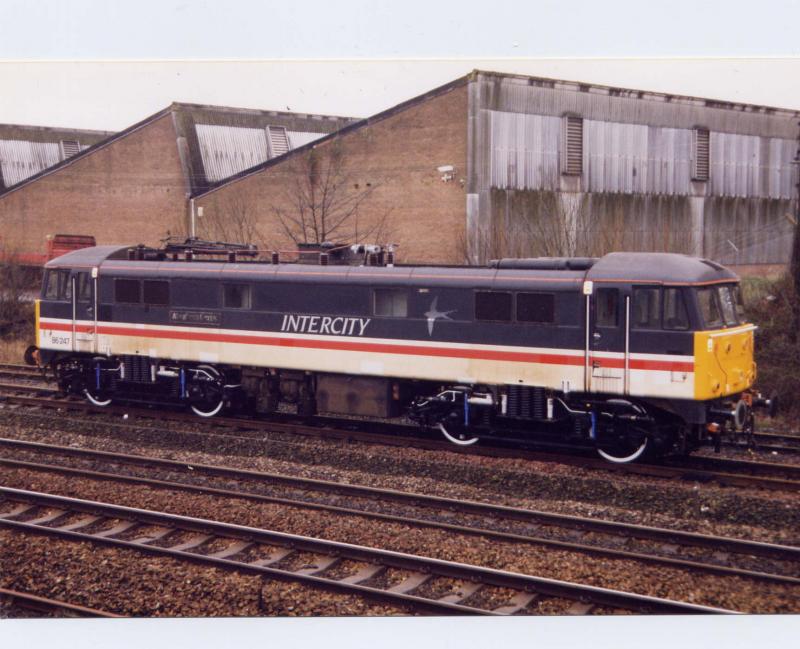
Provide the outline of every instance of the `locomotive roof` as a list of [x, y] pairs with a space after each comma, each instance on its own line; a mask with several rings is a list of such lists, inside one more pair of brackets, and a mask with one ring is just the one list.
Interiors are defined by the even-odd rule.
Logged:
[[607, 254], [598, 260], [586, 274], [586, 279], [596, 281], [608, 280], [622, 282], [683, 283], [699, 283], [726, 281], [738, 281], [738, 276], [730, 270], [713, 261], [681, 254], [671, 253], [617, 252]]
[[102, 245], [77, 249], [53, 259], [46, 263], [45, 268], [90, 268], [99, 266], [115, 253], [127, 250], [130, 246], [110, 245]]
[[371, 283], [382, 280], [398, 285], [502, 285], [519, 286], [521, 282], [535, 280], [541, 284], [578, 285], [585, 280], [599, 282], [632, 283], [698, 284], [739, 280], [733, 272], [712, 261], [675, 253], [644, 253], [622, 252], [610, 253], [593, 262], [587, 270], [525, 269], [523, 263], [514, 268], [495, 268], [472, 266], [449, 267], [443, 266], [326, 266], [290, 263], [276, 264], [253, 262], [127, 260], [126, 252], [130, 246], [105, 245], [76, 250], [48, 262], [46, 268], [85, 268], [100, 267], [117, 275], [133, 275], [145, 272], [161, 277], [212, 277], [245, 280], [289, 278], [295, 282], [344, 281], [351, 283]]

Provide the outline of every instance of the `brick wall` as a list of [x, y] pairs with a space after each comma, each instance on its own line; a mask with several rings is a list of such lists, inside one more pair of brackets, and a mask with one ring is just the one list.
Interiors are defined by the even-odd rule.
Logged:
[[[465, 189], [460, 180], [466, 176], [467, 142], [467, 86], [462, 85], [330, 140], [317, 146], [316, 153], [323, 166], [336, 148], [341, 154], [341, 177], [345, 178], [349, 200], [365, 197], [358, 210], [359, 231], [364, 232], [384, 220], [385, 226], [378, 242], [399, 243], [398, 260], [405, 262], [459, 263], [463, 261], [466, 200]], [[204, 210], [198, 219], [198, 235], [214, 235], [214, 224], [229, 223], [246, 209], [248, 218], [256, 221], [262, 241], [269, 249], [291, 250], [295, 245], [285, 231], [280, 214], [297, 214], [297, 192], [309, 189], [306, 181], [308, 166], [300, 152], [278, 163], [198, 197], [195, 204]], [[436, 167], [444, 165], [455, 166], [455, 179], [444, 183]], [[330, 239], [342, 241], [344, 233], [352, 234], [352, 226], [341, 230]]]
[[75, 160], [55, 171], [0, 197], [0, 237], [6, 250], [30, 255], [45, 252], [47, 236], [59, 233], [95, 235], [98, 243], [140, 243], [156, 244], [168, 231], [184, 233], [186, 211], [185, 184], [177, 149], [171, 114], [167, 114], [98, 150]]

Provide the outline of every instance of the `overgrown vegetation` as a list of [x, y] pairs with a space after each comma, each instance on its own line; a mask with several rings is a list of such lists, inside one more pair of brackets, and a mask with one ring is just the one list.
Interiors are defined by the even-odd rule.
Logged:
[[757, 386], [767, 397], [774, 392], [779, 395], [781, 414], [795, 416], [800, 415], [800, 371], [800, 347], [794, 322], [794, 311], [797, 299], [792, 281], [788, 274], [777, 279], [747, 278], [742, 281], [743, 294], [748, 316], [759, 327], [755, 334], [755, 347], [758, 370]]
[[39, 290], [40, 271], [24, 267], [17, 263], [13, 257], [6, 257], [0, 264], [0, 358], [5, 362], [22, 362], [22, 352], [32, 342], [34, 327], [34, 312], [33, 293]]

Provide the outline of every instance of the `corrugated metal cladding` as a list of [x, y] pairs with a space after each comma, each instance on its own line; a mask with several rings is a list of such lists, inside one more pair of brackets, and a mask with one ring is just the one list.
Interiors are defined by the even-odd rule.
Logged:
[[793, 194], [793, 182], [794, 168], [792, 162], [798, 146], [796, 141], [774, 138], [763, 138], [715, 132], [710, 133], [710, 164], [711, 168], [710, 191], [712, 195], [740, 197], [791, 198]]
[[[588, 120], [583, 121], [583, 169], [580, 183], [582, 191], [688, 195], [692, 193], [692, 130]], [[489, 111], [491, 152], [490, 173], [492, 187], [507, 189], [557, 190], [560, 186], [559, 149], [565, 118]], [[737, 197], [790, 198], [793, 190], [791, 162], [797, 147], [796, 141], [712, 132], [710, 145], [711, 157], [711, 175], [707, 194]]]
[[797, 121], [800, 117], [800, 112], [778, 109], [730, 104], [708, 100], [666, 96], [642, 91], [613, 89], [573, 83], [497, 74], [478, 73], [474, 81], [478, 86], [476, 94], [478, 105], [474, 108], [520, 113], [559, 116], [569, 113], [581, 116], [585, 119], [690, 129], [701, 126], [712, 131], [791, 139], [797, 136]]
[[0, 168], [4, 185], [8, 187], [20, 182], [59, 162], [61, 158], [59, 143], [34, 142], [13, 140], [0, 140]]
[[69, 155], [65, 155], [64, 148], [60, 142], [43, 142], [12, 140], [0, 140], [0, 179], [4, 187], [10, 187], [56, 164], [62, 160], [77, 153], [76, 146], [83, 150], [91, 145], [81, 145], [75, 141], [71, 141], [71, 147], [66, 148]]
[[[200, 145], [200, 151], [206, 179], [211, 182], [217, 182], [264, 162], [270, 158], [268, 144], [267, 129], [201, 124], [194, 125]], [[291, 149], [314, 140], [323, 137], [325, 133], [315, 133], [292, 131], [287, 131]]]
[[[702, 255], [730, 264], [782, 264], [788, 261], [792, 230], [784, 215], [794, 213], [797, 199], [795, 158], [800, 112], [556, 81], [476, 71], [469, 79], [467, 184], [469, 248], [472, 262], [485, 261], [487, 249], [492, 255], [599, 254], [612, 250], [663, 250]], [[573, 157], [580, 151], [581, 169], [565, 160], [568, 145]], [[578, 147], [576, 120], [581, 120], [582, 146]]]

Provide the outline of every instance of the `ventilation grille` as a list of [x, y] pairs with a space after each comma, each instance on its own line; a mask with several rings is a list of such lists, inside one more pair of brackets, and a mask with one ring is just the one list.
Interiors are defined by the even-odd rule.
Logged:
[[698, 128], [693, 130], [693, 154], [692, 179], [698, 181], [706, 181], [709, 179], [710, 157], [710, 141], [708, 129]]
[[80, 143], [76, 140], [62, 140], [60, 143], [60, 149], [62, 160], [67, 159], [75, 155], [81, 151]]
[[569, 175], [579, 175], [582, 173], [583, 159], [583, 119], [579, 117], [567, 116], [564, 123], [563, 152], [563, 156], [562, 173]]
[[124, 380], [128, 382], [145, 383], [151, 383], [152, 377], [150, 366], [150, 358], [146, 356], [130, 355], [123, 355], [122, 359], [124, 366]]
[[272, 158], [285, 154], [291, 149], [286, 128], [279, 126], [267, 126], [267, 136], [269, 153], [269, 157]]

